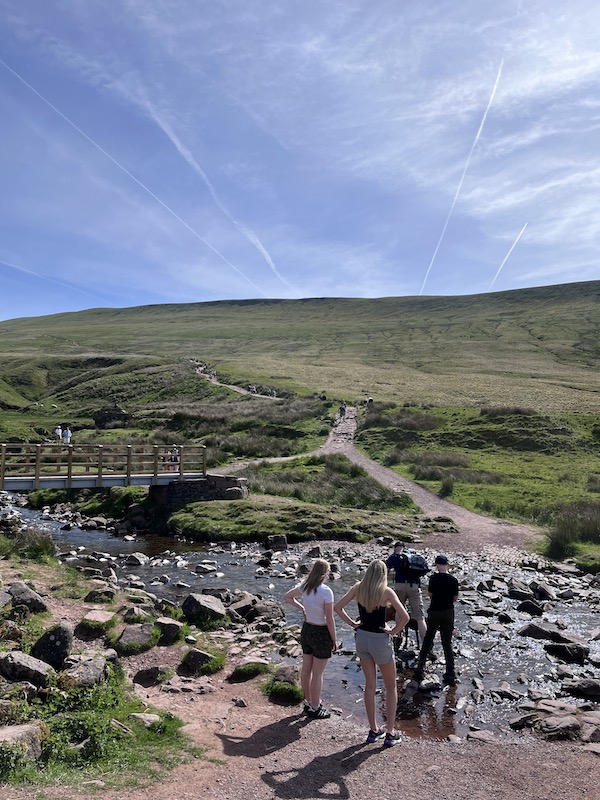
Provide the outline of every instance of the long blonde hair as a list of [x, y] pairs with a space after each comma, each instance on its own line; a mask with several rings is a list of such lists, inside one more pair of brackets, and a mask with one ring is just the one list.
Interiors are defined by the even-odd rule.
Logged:
[[330, 565], [325, 559], [318, 558], [314, 562], [310, 572], [305, 580], [302, 584], [302, 592], [308, 594], [316, 591], [318, 587], [322, 584], [330, 570]]
[[382, 596], [387, 586], [387, 568], [385, 564], [382, 560], [375, 560], [370, 563], [364, 576], [358, 585], [356, 593], [356, 600], [369, 612], [371, 612], [381, 605]]

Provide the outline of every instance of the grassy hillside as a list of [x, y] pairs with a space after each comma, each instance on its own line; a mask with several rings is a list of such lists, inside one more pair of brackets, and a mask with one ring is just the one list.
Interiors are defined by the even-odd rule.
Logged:
[[59, 397], [63, 403], [82, 391], [97, 403], [109, 399], [132, 402], [160, 401], [162, 392], [190, 397], [203, 391], [202, 380], [194, 376], [190, 358], [199, 358], [235, 382], [252, 382], [305, 394], [323, 391], [334, 397], [355, 400], [368, 395], [380, 400], [423, 402], [449, 406], [471, 406], [481, 404], [527, 405], [541, 411], [597, 411], [600, 388], [600, 281], [472, 296], [363, 299], [266, 300], [150, 306], [125, 309], [98, 309], [0, 323], [0, 407], [13, 408], [46, 397]]

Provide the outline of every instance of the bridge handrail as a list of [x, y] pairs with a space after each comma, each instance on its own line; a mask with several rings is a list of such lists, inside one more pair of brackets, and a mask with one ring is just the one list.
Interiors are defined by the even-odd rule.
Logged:
[[38, 444], [24, 444], [0, 443], [0, 490], [4, 489], [6, 477], [32, 477], [34, 488], [39, 488], [41, 478], [53, 475], [66, 476], [66, 487], [71, 489], [71, 478], [80, 475], [95, 475], [97, 487], [103, 486], [103, 478], [116, 473], [124, 475], [128, 486], [133, 475], [151, 475], [154, 481], [161, 475], [176, 472], [181, 480], [186, 473], [201, 473], [206, 476], [206, 447], [202, 445], [176, 444], [169, 447], [154, 445], [93, 444], [70, 445], [52, 443]]

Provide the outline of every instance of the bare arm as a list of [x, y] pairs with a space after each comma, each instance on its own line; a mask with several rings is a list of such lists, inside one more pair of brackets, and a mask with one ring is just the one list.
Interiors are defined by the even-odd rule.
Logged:
[[302, 596], [302, 585], [298, 585], [284, 594], [283, 599], [295, 607], [305, 616], [305, 610], [303, 605], [299, 602], [298, 598]]
[[335, 651], [337, 648], [337, 644], [335, 622], [333, 612], [333, 602], [329, 603], [325, 603], [324, 608], [325, 615], [327, 627], [331, 638], [333, 643], [333, 650]]
[[356, 629], [360, 626], [360, 623], [350, 618], [345, 609], [348, 604], [355, 598], [358, 584], [356, 584], [334, 605], [334, 610], [345, 623]]
[[381, 603], [385, 604], [389, 602], [395, 610], [395, 626], [389, 630], [385, 625], [383, 630], [393, 636], [400, 632], [406, 625], [410, 619], [409, 615], [404, 606], [400, 601], [394, 591], [389, 587], [384, 591]]

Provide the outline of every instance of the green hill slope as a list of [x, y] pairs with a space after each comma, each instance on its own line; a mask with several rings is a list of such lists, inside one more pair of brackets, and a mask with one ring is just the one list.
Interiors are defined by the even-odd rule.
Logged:
[[[463, 406], [485, 403], [524, 404], [542, 410], [597, 410], [600, 387], [600, 281], [470, 296], [360, 299], [259, 300], [148, 306], [123, 309], [101, 309], [8, 321], [0, 324], [0, 380], [30, 402], [94, 380], [99, 395], [120, 396], [118, 375], [153, 385], [158, 374], [172, 392], [192, 395], [199, 384], [189, 360], [199, 358], [236, 382], [255, 382], [304, 394], [323, 391], [334, 397], [356, 400], [368, 395], [380, 400], [411, 401]], [[113, 375], [105, 387], [101, 379]]]

